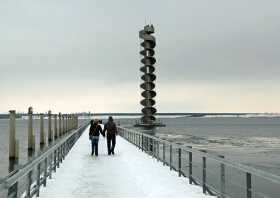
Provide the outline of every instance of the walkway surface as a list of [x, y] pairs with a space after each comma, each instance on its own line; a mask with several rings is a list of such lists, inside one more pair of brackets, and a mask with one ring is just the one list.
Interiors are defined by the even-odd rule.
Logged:
[[148, 155], [142, 152], [133, 145], [129, 143], [121, 137], [117, 137], [116, 155], [109, 157], [106, 153], [106, 139], [100, 136], [99, 149], [99, 157], [90, 156], [90, 142], [88, 138], [88, 129], [87, 129], [66, 157], [62, 165], [53, 176], [52, 180], [47, 180], [47, 188], [41, 188], [40, 197], [51, 198], [60, 198], [64, 197], [71, 198], [87, 198], [91, 197], [98, 198], [132, 198], [169, 198], [173, 197], [180, 198], [202, 198], [209, 197], [202, 194], [202, 188], [194, 185], [189, 185], [187, 179], [178, 177], [176, 172], [170, 171], [168, 167], [164, 166]]

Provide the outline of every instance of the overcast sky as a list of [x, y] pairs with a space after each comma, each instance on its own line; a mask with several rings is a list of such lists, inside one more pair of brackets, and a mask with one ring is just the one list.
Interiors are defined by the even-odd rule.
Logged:
[[140, 64], [138, 31], [147, 23], [152, 22], [155, 27], [157, 42], [156, 50], [157, 98], [157, 107], [159, 112], [280, 112], [279, 76], [280, 72], [280, 22], [279, 1], [247, 0], [226, 1], [222, 0], [143, 0], [139, 1], [129, 0], [115, 1], [103, 0], [0, 0], [0, 113], [12, 109], [27, 111], [28, 106], [33, 106], [35, 111], [45, 111], [49, 110], [67, 112], [85, 111], [102, 112], [139, 112], [141, 108], [139, 104], [140, 96]]

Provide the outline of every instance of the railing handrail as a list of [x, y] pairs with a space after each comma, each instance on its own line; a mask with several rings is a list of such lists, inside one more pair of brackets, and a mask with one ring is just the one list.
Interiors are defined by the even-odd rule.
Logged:
[[0, 182], [0, 190], [3, 188], [7, 188], [11, 186], [21, 179], [23, 177], [27, 175], [29, 171], [30, 171], [35, 168], [34, 167], [40, 163], [48, 156], [53, 152], [60, 146], [64, 143], [71, 137], [75, 134], [80, 131], [80, 129], [84, 127], [90, 123], [86, 122], [70, 133], [55, 142], [43, 152], [34, 158], [32, 160], [21, 166], [10, 174], [4, 178]]
[[261, 177], [267, 180], [280, 184], [280, 176], [269, 173], [262, 170], [256, 169], [252, 167], [242, 164], [231, 161], [214, 155], [215, 154], [210, 154], [187, 146], [165, 140], [155, 136], [143, 133], [143, 132], [136, 131], [132, 129], [128, 129], [124, 127], [118, 126], [119, 129], [125, 130], [129, 132], [141, 135], [158, 141], [167, 143], [169, 145], [175, 146], [176, 148], [180, 148], [184, 150], [185, 151], [194, 153], [198, 154], [203, 157], [214, 160], [220, 163], [230, 167], [235, 168], [245, 173], [250, 173], [255, 176]]

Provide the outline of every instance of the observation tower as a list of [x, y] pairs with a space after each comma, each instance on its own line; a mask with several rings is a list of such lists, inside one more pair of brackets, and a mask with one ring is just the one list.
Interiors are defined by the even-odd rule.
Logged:
[[140, 30], [139, 35], [140, 39], [142, 39], [141, 46], [144, 48], [139, 52], [143, 57], [140, 62], [144, 64], [141, 66], [140, 70], [143, 74], [140, 78], [144, 81], [140, 86], [143, 90], [141, 94], [144, 99], [141, 100], [140, 103], [143, 106], [142, 111], [143, 116], [141, 117], [140, 122], [135, 125], [137, 127], [149, 127], [147, 128], [160, 127], [165, 126], [165, 125], [157, 121], [155, 115], [158, 110], [154, 107], [156, 103], [155, 98], [156, 94], [155, 90], [155, 85], [156, 75], [154, 74], [155, 70], [155, 66], [156, 60], [154, 56], [155, 52], [154, 49], [156, 45], [156, 38], [152, 35], [154, 32], [154, 27], [152, 24], [144, 26], [144, 29]]

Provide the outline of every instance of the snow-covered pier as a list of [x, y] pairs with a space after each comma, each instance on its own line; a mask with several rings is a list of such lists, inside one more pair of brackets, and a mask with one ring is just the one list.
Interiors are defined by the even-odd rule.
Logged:
[[167, 166], [163, 167], [157, 160], [139, 150], [121, 137], [117, 136], [116, 154], [113, 156], [107, 156], [106, 140], [100, 136], [99, 149], [99, 157], [90, 156], [90, 142], [88, 138], [87, 128], [86, 130], [66, 157], [60, 169], [54, 174], [52, 179], [48, 181], [47, 187], [41, 189], [40, 197], [52, 198], [71, 197], [75, 197], [83, 198], [94, 197], [103, 198], [107, 197], [122, 198], [126, 197], [143, 198], [152, 197], [167, 198], [176, 196], [177, 198], [184, 197], [196, 198], [205, 197], [200, 187], [188, 184], [186, 178], [179, 178], [175, 171], [170, 171]]

